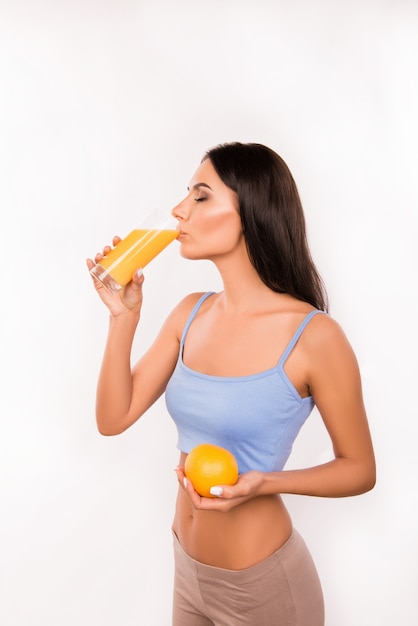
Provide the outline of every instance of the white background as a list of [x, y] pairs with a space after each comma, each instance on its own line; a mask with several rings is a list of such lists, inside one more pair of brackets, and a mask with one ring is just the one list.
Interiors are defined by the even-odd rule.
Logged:
[[[115, 234], [124, 235], [155, 207], [170, 209], [183, 195], [205, 149], [223, 141], [257, 141], [271, 146], [287, 161], [296, 179], [304, 204], [312, 253], [329, 288], [332, 315], [342, 324], [358, 356], [378, 465], [378, 484], [371, 493], [355, 498], [330, 500], [290, 496], [285, 499], [315, 558], [323, 584], [327, 609], [327, 626], [411, 626], [417, 624], [418, 545], [416, 499], [418, 415], [415, 398], [417, 374], [417, 110], [418, 3], [414, 0], [223, 0], [112, 0], [1, 0], [0, 5], [0, 216], [1, 255], [0, 396], [1, 426], [0, 453], [0, 621], [3, 626], [163, 626], [170, 625], [172, 574], [170, 527], [176, 489], [176, 432], [161, 401], [124, 435], [106, 439], [96, 432], [94, 412], [95, 386], [107, 328], [107, 314], [93, 290], [84, 262]], [[144, 314], [134, 348], [135, 359], [150, 342], [172, 306], [187, 292], [221, 287], [211, 265], [182, 260], [174, 243], [146, 271]], [[329, 443], [318, 415], [314, 413], [298, 439], [288, 467], [302, 467], [328, 458]]]

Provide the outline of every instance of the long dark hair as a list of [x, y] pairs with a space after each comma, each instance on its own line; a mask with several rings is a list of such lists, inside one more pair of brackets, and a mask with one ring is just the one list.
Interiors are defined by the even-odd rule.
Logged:
[[271, 149], [261, 144], [235, 142], [219, 145], [207, 151], [203, 158], [210, 160], [221, 180], [230, 188], [237, 193], [241, 220], [250, 260], [264, 283], [274, 291], [289, 294], [312, 305], [316, 308], [325, 311], [329, 309], [325, 286], [312, 259], [307, 241], [305, 219], [303, 210], [296, 184], [288, 167], [281, 157]]

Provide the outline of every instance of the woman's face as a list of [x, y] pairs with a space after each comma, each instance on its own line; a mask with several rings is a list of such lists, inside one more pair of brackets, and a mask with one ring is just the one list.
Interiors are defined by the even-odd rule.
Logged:
[[178, 239], [181, 245], [181, 253], [185, 258], [194, 259], [214, 259], [230, 254], [238, 247], [244, 245], [244, 241], [238, 203], [237, 194], [224, 184], [216, 172], [210, 160], [205, 159], [195, 173], [190, 183], [188, 196], [172, 210], [173, 216], [178, 219], [180, 233]]

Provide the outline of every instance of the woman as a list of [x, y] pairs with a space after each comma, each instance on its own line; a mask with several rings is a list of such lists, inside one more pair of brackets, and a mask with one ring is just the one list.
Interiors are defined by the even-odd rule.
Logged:
[[[96, 289], [110, 313], [110, 328], [97, 389], [97, 423], [101, 434], [115, 435], [130, 427], [163, 393], [179, 432], [180, 461], [177, 469], [179, 487], [173, 530], [175, 549], [175, 575], [173, 621], [174, 626], [231, 626], [246, 624], [253, 626], [323, 626], [324, 618], [323, 598], [317, 572], [303, 540], [295, 529], [279, 494], [288, 493], [327, 497], [349, 496], [369, 491], [375, 483], [374, 455], [362, 395], [359, 371], [355, 356], [339, 325], [326, 313], [326, 295], [308, 249], [303, 212], [295, 183], [283, 159], [263, 145], [234, 143], [217, 146], [207, 152], [192, 179], [186, 198], [171, 211], [178, 221], [181, 254], [188, 259], [210, 259], [221, 274], [224, 289], [220, 293], [192, 294], [183, 299], [169, 315], [153, 345], [131, 370], [130, 353], [142, 306], [142, 271], [136, 272], [128, 285], [115, 296], [95, 282]], [[212, 498], [201, 498], [184, 475], [184, 460], [194, 445], [205, 442], [218, 444], [231, 450], [238, 460], [240, 476], [235, 486], [213, 485]], [[332, 441], [335, 458], [327, 463], [306, 469], [283, 471], [293, 441], [315, 403]]]

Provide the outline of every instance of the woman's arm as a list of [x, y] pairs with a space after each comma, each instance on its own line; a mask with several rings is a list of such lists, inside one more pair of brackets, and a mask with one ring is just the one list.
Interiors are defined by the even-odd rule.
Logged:
[[129, 314], [122, 317], [110, 318], [108, 336], [98, 382], [96, 400], [96, 415], [98, 430], [104, 435], [114, 435], [123, 432], [143, 415], [146, 411], [163, 393], [175, 366], [178, 355], [179, 346], [177, 318], [179, 309], [175, 309], [167, 319], [153, 344], [131, 370], [131, 347], [138, 321], [135, 315]]
[[343, 332], [336, 322], [324, 316], [317, 316], [311, 332], [306, 334], [304, 345], [309, 364], [308, 379], [310, 390], [332, 441], [335, 459], [322, 465], [302, 470], [292, 470], [265, 475], [261, 492], [266, 493], [290, 493], [329, 497], [339, 497], [357, 495], [373, 488], [376, 477], [375, 459], [363, 399], [360, 375], [356, 358], [352, 349]]
[[[117, 294], [112, 295], [98, 281], [94, 281], [95, 287], [101, 299], [108, 309], [110, 314], [108, 335], [98, 381], [96, 399], [96, 418], [99, 431], [104, 435], [115, 435], [124, 431], [142, 416], [145, 412], [162, 394], [174, 369], [178, 356], [180, 337], [184, 323], [198, 295], [192, 294], [181, 301], [171, 313], [163, 325], [154, 343], [133, 368], [131, 366], [131, 353], [132, 345], [139, 321], [142, 304], [142, 293], [143, 275], [137, 274], [130, 283]], [[90, 270], [94, 266], [94, 262], [90, 258], [86, 264]], [[95, 257], [96, 264], [101, 258], [100, 254]], [[105, 254], [110, 248], [106, 247]], [[113, 243], [118, 243], [116, 238]]]

